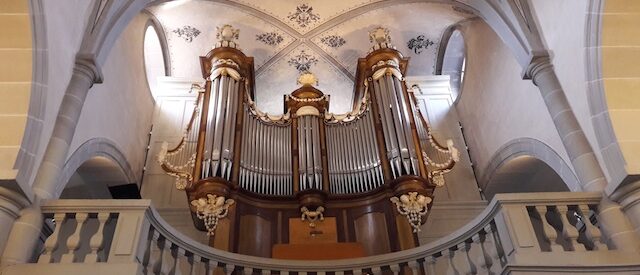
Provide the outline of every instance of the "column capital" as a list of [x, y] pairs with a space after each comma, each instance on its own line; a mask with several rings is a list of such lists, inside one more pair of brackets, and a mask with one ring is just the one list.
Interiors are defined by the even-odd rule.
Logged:
[[547, 55], [536, 56], [536, 57], [532, 58], [528, 66], [526, 67], [523, 78], [526, 79], [532, 79], [536, 86], [536, 76], [541, 72], [547, 69], [553, 69], [553, 65], [549, 56]]
[[79, 73], [84, 75], [94, 83], [103, 83], [103, 77], [100, 66], [96, 62], [95, 58], [93, 56], [81, 55], [77, 55], [75, 61], [74, 67], [73, 69], [74, 73]]

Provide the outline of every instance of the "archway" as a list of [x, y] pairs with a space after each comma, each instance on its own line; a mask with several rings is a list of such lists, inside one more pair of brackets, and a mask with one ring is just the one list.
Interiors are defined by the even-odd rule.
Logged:
[[550, 192], [558, 192], [569, 191], [568, 187], [564, 181], [556, 171], [543, 161], [532, 156], [526, 155], [521, 155], [513, 158], [503, 163], [494, 173], [487, 183], [484, 189], [484, 194], [488, 200], [492, 199], [495, 194], [502, 193]]
[[439, 49], [438, 58], [436, 65], [436, 74], [443, 75], [448, 75], [450, 78], [450, 85], [454, 102], [459, 97], [462, 87], [466, 62], [466, 52], [465, 41], [462, 32], [457, 29], [457, 25], [447, 30], [443, 36], [441, 42]]
[[123, 189], [130, 192], [130, 188], [126, 188], [130, 183], [121, 168], [112, 160], [106, 157], [96, 156], [82, 163], [70, 177], [60, 197], [62, 199], [109, 199], [121, 196]]
[[96, 138], [88, 141], [81, 145], [70, 157], [63, 168], [62, 173], [57, 183], [56, 197], [68, 199], [73, 198], [95, 199], [112, 198], [140, 198], [137, 180], [134, 173], [125, 157], [115, 144], [109, 140], [101, 138]]
[[493, 156], [487, 167], [478, 171], [479, 185], [487, 199], [491, 199], [496, 193], [525, 192], [582, 191], [576, 175], [564, 159], [548, 145], [538, 140], [529, 138], [521, 138], [512, 140], [501, 147]]

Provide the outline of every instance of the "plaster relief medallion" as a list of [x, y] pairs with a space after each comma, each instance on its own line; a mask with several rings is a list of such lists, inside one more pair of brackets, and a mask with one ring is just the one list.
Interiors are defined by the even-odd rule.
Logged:
[[173, 33], [177, 34], [177, 36], [183, 38], [186, 42], [190, 43], [192, 42], [194, 38], [201, 34], [200, 30], [188, 25], [186, 25], [181, 28], [173, 29]]
[[289, 65], [294, 67], [300, 72], [306, 72], [310, 70], [311, 66], [316, 64], [319, 60], [315, 57], [306, 53], [305, 50], [301, 50], [299, 54], [290, 59], [288, 62]]
[[299, 27], [304, 28], [315, 22], [321, 18], [317, 14], [313, 13], [313, 8], [307, 4], [301, 4], [296, 7], [296, 11], [290, 14], [286, 17], [291, 21], [297, 23]]
[[413, 50], [415, 54], [420, 54], [424, 50], [429, 48], [427, 47], [434, 45], [434, 42], [429, 39], [425, 39], [424, 35], [418, 35], [417, 37], [410, 39], [407, 43], [407, 47], [411, 50]]
[[276, 32], [266, 32], [268, 33], [257, 34], [256, 36], [256, 40], [264, 43], [270, 46], [276, 46], [280, 44], [283, 40], [283, 36]]
[[347, 41], [343, 38], [339, 36], [335, 35], [329, 35], [321, 38], [320, 41], [326, 45], [332, 48], [337, 48], [343, 46], [346, 42]]

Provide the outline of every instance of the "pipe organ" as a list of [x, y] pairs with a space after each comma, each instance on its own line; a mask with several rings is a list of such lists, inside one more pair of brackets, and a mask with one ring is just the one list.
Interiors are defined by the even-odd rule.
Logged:
[[[403, 76], [409, 61], [391, 45], [388, 31], [380, 27], [370, 32], [370, 39], [374, 44], [367, 56], [359, 60], [356, 76], [356, 104], [351, 112], [344, 114], [329, 113], [329, 97], [313, 86], [318, 82], [310, 72], [302, 73], [298, 79], [300, 87], [285, 97], [286, 114], [277, 116], [266, 114], [257, 108], [253, 98], [253, 59], [244, 55], [235, 41], [240, 33], [227, 24], [218, 29], [216, 47], [200, 59], [205, 85], [193, 85], [192, 91], [198, 93], [192, 116], [181, 140], [171, 150], [168, 143], [163, 144], [158, 160], [164, 170], [176, 179], [176, 188], [186, 191], [195, 226], [210, 235], [210, 245], [233, 252], [276, 258], [276, 247], [296, 243], [311, 245], [321, 240], [337, 243], [366, 244], [365, 255], [408, 249], [416, 245], [416, 236], [412, 232], [419, 231], [433, 199], [433, 189], [444, 184], [444, 174], [451, 170], [458, 159], [457, 151], [449, 140], [444, 147], [432, 137], [429, 125], [417, 108], [413, 96], [406, 87]], [[384, 243], [379, 249], [369, 244]], [[330, 237], [317, 238], [319, 233]], [[220, 222], [227, 224], [218, 228]]]

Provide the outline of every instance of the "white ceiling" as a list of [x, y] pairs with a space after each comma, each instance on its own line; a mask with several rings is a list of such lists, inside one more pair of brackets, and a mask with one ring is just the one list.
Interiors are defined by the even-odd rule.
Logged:
[[[319, 78], [318, 88], [331, 96], [330, 111], [337, 113], [349, 112], [353, 95], [353, 82], [358, 58], [365, 56], [371, 45], [368, 38], [368, 30], [381, 26], [390, 29], [392, 42], [404, 55], [411, 58], [408, 75], [417, 76], [433, 74], [440, 38], [447, 27], [474, 15], [449, 5], [423, 2], [355, 0], [328, 1], [270, 0], [253, 1], [245, 0], [223, 1], [186, 1], [182, 0], [149, 8], [150, 12], [156, 16], [165, 30], [171, 58], [172, 75], [180, 77], [201, 77], [198, 56], [206, 54], [216, 42], [215, 33], [217, 25], [230, 24], [240, 30], [239, 45], [245, 54], [254, 57], [256, 74], [256, 101], [261, 109], [273, 114], [281, 113], [283, 96], [297, 88], [296, 79], [299, 74], [297, 58], [304, 57], [310, 65], [309, 70]], [[190, 36], [175, 30], [185, 28], [197, 31], [197, 36]], [[413, 38], [414, 43], [411, 49], [408, 44]]]

